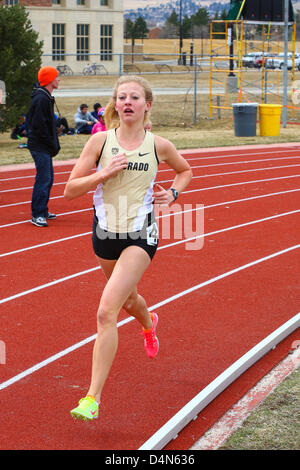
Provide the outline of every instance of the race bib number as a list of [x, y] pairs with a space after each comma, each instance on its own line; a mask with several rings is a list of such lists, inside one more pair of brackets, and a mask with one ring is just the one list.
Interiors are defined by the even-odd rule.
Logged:
[[156, 222], [153, 223], [153, 224], [146, 228], [147, 234], [147, 244], [152, 246], [157, 245], [158, 241], [158, 227]]

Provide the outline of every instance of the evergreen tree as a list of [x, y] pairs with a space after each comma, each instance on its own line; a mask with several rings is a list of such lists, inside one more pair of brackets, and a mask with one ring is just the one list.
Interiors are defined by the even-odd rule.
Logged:
[[178, 26], [179, 26], [179, 20], [178, 15], [174, 9], [173, 11], [166, 21], [166, 23], [171, 25]]
[[185, 15], [182, 21], [182, 26], [183, 38], [189, 38], [191, 33], [192, 23], [190, 18], [186, 15]]
[[207, 25], [209, 21], [209, 16], [208, 12], [206, 8], [201, 7], [194, 15], [192, 15], [191, 19], [194, 25], [200, 26], [201, 25]]
[[33, 30], [32, 25], [28, 17], [29, 16], [24, 7], [19, 5], [9, 6], [0, 5], [0, 12], [0, 80], [5, 81], [6, 91], [6, 105], [0, 105], [1, 119], [1, 130], [4, 131], [15, 126], [21, 113], [27, 113], [30, 104], [32, 88], [37, 79], [37, 73], [41, 65], [42, 47], [43, 43], [38, 41], [38, 34]]
[[145, 20], [140, 16], [136, 19], [134, 26], [136, 38], [144, 39], [149, 31], [147, 27], [147, 24]]
[[132, 37], [134, 27], [134, 23], [128, 18], [125, 23], [124, 32], [125, 39], [133, 38]]

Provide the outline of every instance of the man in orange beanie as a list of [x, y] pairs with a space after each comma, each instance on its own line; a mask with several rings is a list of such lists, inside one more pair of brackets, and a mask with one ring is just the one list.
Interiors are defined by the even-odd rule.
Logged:
[[54, 105], [55, 101], [52, 95], [53, 90], [58, 88], [59, 82], [58, 72], [56, 68], [49, 66], [44, 66], [39, 70], [38, 75], [39, 86], [35, 87], [31, 96], [32, 99], [27, 118], [28, 124], [28, 148], [34, 160], [36, 168], [36, 176], [33, 189], [31, 206], [32, 214], [31, 222], [38, 227], [48, 227], [47, 219], [56, 219], [55, 214], [50, 213], [48, 209], [48, 203], [53, 182], [54, 175], [52, 158], [59, 153], [60, 147], [54, 113]]
[[[48, 86], [51, 83], [57, 78], [59, 73], [57, 69], [53, 67], [49, 66], [44, 66], [39, 70], [38, 75], [38, 80], [41, 86], [44, 87]], [[54, 89], [58, 87], [54, 85]]]

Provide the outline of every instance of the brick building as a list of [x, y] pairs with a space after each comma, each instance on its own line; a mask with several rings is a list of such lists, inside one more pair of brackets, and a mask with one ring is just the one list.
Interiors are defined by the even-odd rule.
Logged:
[[13, 5], [18, 3], [25, 6], [34, 29], [38, 32], [40, 40], [44, 41], [43, 58], [43, 65], [49, 65], [68, 64], [75, 73], [81, 72], [88, 63], [95, 63], [104, 65], [105, 69], [110, 72], [118, 72], [120, 62], [118, 54], [123, 53], [123, 0], [0, 0], [3, 5]]
[[156, 27], [151, 29], [150, 29], [148, 34], [148, 38], [151, 39], [159, 39], [161, 37], [162, 29], [158, 27]]

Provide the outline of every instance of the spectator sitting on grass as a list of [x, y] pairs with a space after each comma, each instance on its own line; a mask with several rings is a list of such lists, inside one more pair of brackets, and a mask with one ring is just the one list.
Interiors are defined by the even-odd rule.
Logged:
[[88, 105], [86, 104], [81, 104], [78, 109], [77, 112], [74, 117], [75, 125], [75, 133], [80, 134], [91, 134], [92, 128], [94, 124], [98, 122], [98, 120], [92, 116], [90, 112], [88, 110]]
[[102, 108], [100, 103], [95, 103], [93, 106], [94, 110], [95, 111], [91, 112], [91, 115], [98, 120], [99, 120], [98, 115], [100, 109]]
[[75, 131], [75, 129], [69, 127], [67, 119], [65, 117], [61, 117], [60, 114], [54, 113], [55, 121], [56, 121], [56, 125], [58, 132], [58, 134], [59, 136], [67, 134], [69, 135], [73, 135]]
[[105, 108], [103, 106], [98, 112], [98, 116], [99, 122], [95, 123], [92, 129], [92, 135], [98, 132], [104, 131], [108, 130], [106, 128], [104, 117]]
[[26, 115], [22, 113], [15, 128], [12, 130], [11, 135], [10, 137], [15, 140], [19, 139], [23, 137], [27, 137], [28, 135], [28, 129], [26, 121]]

